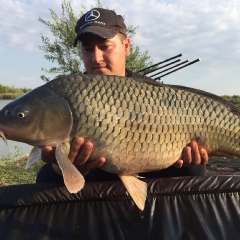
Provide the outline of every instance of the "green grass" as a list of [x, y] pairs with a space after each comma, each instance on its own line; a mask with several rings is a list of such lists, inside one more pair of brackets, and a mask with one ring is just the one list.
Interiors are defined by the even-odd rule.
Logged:
[[41, 167], [44, 163], [40, 160], [33, 164], [29, 169], [25, 170], [25, 168], [28, 156], [21, 153], [21, 149], [17, 147], [16, 146], [14, 152], [10, 152], [7, 157], [1, 157], [0, 164], [0, 186], [12, 185], [17, 184], [33, 183], [35, 182], [37, 173]]

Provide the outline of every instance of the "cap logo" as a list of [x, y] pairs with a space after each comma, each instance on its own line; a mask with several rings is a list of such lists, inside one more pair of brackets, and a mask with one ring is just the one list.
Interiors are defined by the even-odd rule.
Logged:
[[100, 17], [100, 13], [96, 10], [91, 10], [90, 12], [86, 14], [85, 18], [85, 22], [94, 21]]

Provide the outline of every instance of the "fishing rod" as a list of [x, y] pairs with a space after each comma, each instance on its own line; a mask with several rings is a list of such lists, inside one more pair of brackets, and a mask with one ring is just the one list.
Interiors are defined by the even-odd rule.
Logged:
[[144, 75], [146, 75], [153, 72], [166, 67], [178, 62], [182, 60], [179, 59], [174, 61], [159, 67], [151, 70], [147, 72], [144, 73]]
[[153, 79], [155, 80], [159, 80], [163, 77], [177, 71], [188, 66], [193, 64], [199, 61], [201, 61], [201, 59], [199, 58], [191, 62], [189, 62], [189, 63], [184, 65], [184, 66], [178, 68], [163, 75], [156, 78]]
[[185, 61], [180, 63], [173, 66], [162, 71], [156, 73], [148, 77], [153, 77], [157, 75], [167, 71], [176, 67], [184, 64], [190, 61], [187, 60]]
[[142, 69], [136, 72], [143, 72], [160, 64], [162, 64], [169, 61], [178, 57], [181, 57], [182, 55], [183, 54], [179, 54], [175, 56], [167, 59], [163, 61], [159, 62], [148, 67]]

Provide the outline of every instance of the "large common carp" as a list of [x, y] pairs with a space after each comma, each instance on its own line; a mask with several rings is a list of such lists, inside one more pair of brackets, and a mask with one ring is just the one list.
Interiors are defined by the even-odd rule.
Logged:
[[144, 208], [147, 191], [146, 183], [137, 178], [137, 173], [167, 168], [178, 160], [184, 147], [192, 140], [197, 141], [198, 145], [206, 150], [210, 154], [214, 154], [240, 156], [240, 109], [223, 99], [212, 94], [197, 90], [184, 87], [165, 85], [146, 79], [137, 79], [114, 76], [94, 75], [72, 75], [53, 80], [35, 89], [10, 103], [0, 111], [0, 133], [2, 138], [23, 142], [35, 146], [29, 157], [30, 163], [36, 160], [41, 147], [47, 145], [56, 146], [56, 157], [63, 174], [65, 185], [72, 194], [80, 190], [84, 185], [84, 179], [82, 175], [68, 159], [70, 141], [77, 136], [81, 136], [94, 143], [91, 159], [101, 156], [105, 156], [107, 161], [101, 168], [106, 171], [117, 174], [140, 209]]

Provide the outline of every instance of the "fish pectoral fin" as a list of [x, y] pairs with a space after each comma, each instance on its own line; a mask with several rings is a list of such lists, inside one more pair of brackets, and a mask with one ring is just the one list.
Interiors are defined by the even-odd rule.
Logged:
[[56, 149], [55, 155], [60, 168], [62, 172], [65, 185], [70, 193], [76, 193], [82, 189], [85, 183], [84, 177], [72, 163], [69, 159], [68, 157], [69, 149], [70, 151], [70, 146], [69, 142], [64, 142], [57, 146]]
[[0, 136], [4, 141], [6, 144], [7, 146], [7, 140], [3, 132], [0, 130]]
[[147, 183], [144, 182], [138, 179], [138, 175], [136, 174], [132, 175], [119, 175], [119, 177], [123, 183], [127, 190], [130, 195], [139, 209], [143, 211], [144, 208], [147, 195]]
[[25, 169], [28, 169], [30, 166], [41, 158], [41, 149], [38, 147], [34, 146], [31, 151], [28, 158]]

